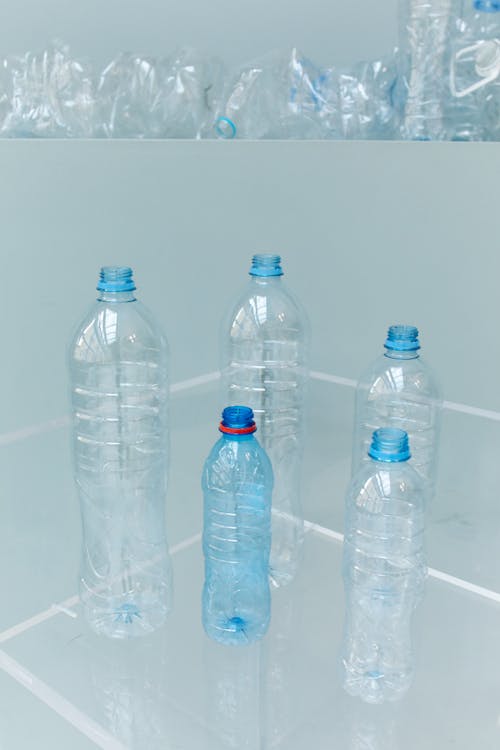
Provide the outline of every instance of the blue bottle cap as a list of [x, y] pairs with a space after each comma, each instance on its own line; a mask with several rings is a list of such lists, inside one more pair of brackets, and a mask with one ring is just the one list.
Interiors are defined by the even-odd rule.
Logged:
[[279, 255], [267, 254], [257, 254], [253, 256], [251, 269], [250, 269], [249, 274], [253, 276], [264, 277], [279, 276], [283, 275], [283, 271], [281, 267], [281, 259]]
[[408, 435], [405, 431], [395, 428], [380, 428], [373, 433], [372, 440], [368, 455], [375, 460], [385, 462], [400, 462], [408, 460], [411, 456]]
[[488, 12], [494, 13], [500, 11], [500, 0], [474, 0], [474, 8], [479, 11]]
[[131, 267], [111, 266], [101, 267], [100, 278], [97, 285], [97, 291], [116, 292], [135, 291], [136, 287], [133, 278], [133, 273]]
[[420, 346], [418, 336], [418, 330], [415, 326], [403, 325], [394, 325], [389, 327], [387, 337], [384, 346], [388, 349], [395, 351], [414, 351], [420, 349]]
[[222, 420], [219, 426], [220, 431], [227, 434], [240, 435], [250, 434], [256, 431], [256, 427], [253, 412], [251, 408], [244, 406], [236, 405], [227, 407], [222, 411]]

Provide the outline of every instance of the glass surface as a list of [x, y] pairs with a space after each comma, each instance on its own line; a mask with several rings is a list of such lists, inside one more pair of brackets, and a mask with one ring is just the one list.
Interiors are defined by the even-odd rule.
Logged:
[[304, 565], [294, 585], [273, 593], [272, 625], [262, 644], [239, 650], [214, 644], [203, 633], [200, 618], [200, 594], [202, 583], [202, 557], [199, 542], [173, 557], [177, 594], [174, 610], [164, 630], [127, 645], [89, 634], [79, 614], [75, 619], [62, 614], [6, 643], [4, 649], [91, 719], [129, 748], [151, 749], [168, 747], [189, 750], [241, 747], [301, 750], [312, 741], [318, 747], [338, 746], [350, 750], [365, 746], [377, 749], [439, 750], [448, 745], [464, 750], [474, 746], [493, 750], [500, 739], [498, 699], [500, 679], [493, 663], [500, 657], [497, 633], [500, 607], [440, 582], [430, 581], [416, 623], [417, 660], [415, 682], [403, 700], [388, 707], [367, 706], [347, 696], [340, 686], [338, 655], [343, 615], [340, 544], [310, 531], [306, 536]]

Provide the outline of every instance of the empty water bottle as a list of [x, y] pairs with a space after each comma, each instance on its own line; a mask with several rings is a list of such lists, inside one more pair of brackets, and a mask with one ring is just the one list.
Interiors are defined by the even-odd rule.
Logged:
[[442, 402], [440, 388], [433, 373], [419, 354], [420, 346], [417, 327], [412, 326], [396, 325], [389, 328], [385, 345], [386, 350], [361, 377], [357, 385], [352, 466], [352, 476], [358, 471], [361, 462], [369, 460], [367, 455], [373, 431], [380, 425], [402, 429], [408, 433], [412, 448], [412, 464], [424, 481], [427, 502], [433, 498], [435, 488], [441, 411]]
[[251, 409], [242, 405], [224, 408], [219, 429], [222, 434], [205, 461], [202, 478], [202, 487], [204, 495], [204, 516], [203, 547], [205, 559], [205, 581], [202, 600], [202, 619], [206, 633], [215, 640], [225, 644], [244, 645], [262, 638], [268, 628], [270, 617], [270, 595], [268, 573], [271, 538], [271, 499], [273, 483], [272, 467], [268, 457], [254, 436], [256, 426]]
[[306, 315], [299, 304], [283, 284], [280, 256], [260, 254], [254, 256], [250, 272], [251, 280], [224, 323], [222, 337], [222, 373], [223, 397], [226, 403], [233, 404], [246, 403], [253, 409], [261, 443], [272, 463], [274, 480], [270, 574], [272, 582], [277, 586], [285, 584], [294, 577], [299, 562], [303, 535], [303, 522], [300, 498], [300, 478], [307, 370], [309, 328]]
[[135, 285], [130, 268], [112, 266], [101, 269], [97, 300], [79, 326], [70, 346], [69, 359], [73, 420], [73, 435], [76, 483], [79, 491], [83, 529], [83, 541], [80, 581], [80, 596], [87, 619], [95, 631], [114, 637], [122, 637], [145, 634], [162, 624], [170, 606], [171, 588], [171, 571], [165, 532], [165, 505], [168, 437], [167, 432], [167, 341], [149, 312], [135, 297]]
[[400, 105], [403, 110], [401, 137], [411, 140], [442, 140], [446, 138], [445, 112], [445, 100], [448, 90], [448, 62], [450, 31], [454, 16], [453, 11], [453, 0], [400, 0], [401, 35], [400, 44], [401, 77], [402, 85], [399, 93]]
[[382, 428], [374, 432], [369, 454], [371, 462], [363, 465], [352, 481], [347, 492], [343, 568], [346, 608], [342, 653], [343, 683], [347, 692], [370, 703], [380, 703], [400, 698], [411, 684], [414, 668], [411, 635], [412, 613], [422, 596], [426, 573], [424, 546], [424, 498], [422, 480], [407, 462], [410, 456], [408, 437], [404, 431], [391, 428]]
[[498, 139], [500, 128], [500, 4], [495, 0], [464, 0], [462, 9], [453, 41], [450, 68], [450, 97], [448, 111], [448, 127], [450, 140], [467, 140]]

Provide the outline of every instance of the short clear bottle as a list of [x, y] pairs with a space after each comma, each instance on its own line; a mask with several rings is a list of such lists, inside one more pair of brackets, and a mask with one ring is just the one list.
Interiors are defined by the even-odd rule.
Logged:
[[368, 703], [380, 703], [397, 700], [403, 696], [410, 686], [414, 675], [414, 657], [412, 641], [412, 619], [415, 608], [422, 598], [427, 571], [424, 548], [424, 525], [425, 507], [422, 481], [409, 463], [410, 451], [407, 433], [391, 428], [381, 428], [374, 432], [369, 454], [369, 463], [363, 465], [351, 482], [346, 495], [343, 571], [346, 610], [342, 651], [343, 686], [348, 693]]

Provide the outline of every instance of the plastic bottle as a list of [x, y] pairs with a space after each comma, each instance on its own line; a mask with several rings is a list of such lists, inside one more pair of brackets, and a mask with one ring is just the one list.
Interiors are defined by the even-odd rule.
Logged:
[[408, 433], [412, 448], [412, 464], [424, 481], [427, 502], [431, 502], [435, 489], [442, 400], [440, 388], [433, 373], [419, 354], [420, 346], [417, 327], [412, 326], [396, 325], [389, 328], [385, 345], [386, 350], [360, 378], [356, 392], [354, 436], [351, 475], [356, 473], [362, 461], [369, 461], [367, 456], [373, 430], [380, 425], [402, 429]]
[[407, 462], [410, 455], [408, 436], [404, 431], [391, 428], [381, 428], [374, 432], [369, 454], [372, 461], [363, 465], [352, 481], [347, 492], [343, 568], [346, 610], [342, 656], [344, 689], [351, 695], [358, 696], [368, 703], [380, 703], [400, 698], [410, 686], [414, 670], [411, 636], [412, 613], [422, 596], [426, 572], [424, 548], [424, 497], [421, 479]]
[[223, 396], [226, 403], [233, 404], [245, 403], [253, 409], [261, 443], [273, 464], [274, 480], [270, 574], [272, 583], [277, 586], [288, 583], [294, 576], [299, 563], [303, 534], [303, 521], [300, 498], [300, 481], [307, 372], [309, 329], [307, 318], [301, 307], [283, 284], [281, 262], [279, 255], [260, 254], [253, 257], [249, 284], [233, 308], [223, 326], [222, 341], [222, 374]]
[[69, 350], [75, 467], [75, 477], [80, 497], [83, 537], [80, 583], [80, 596], [88, 622], [95, 631], [115, 638], [146, 634], [162, 624], [170, 607], [171, 591], [171, 569], [165, 533], [165, 505], [168, 443], [167, 424], [168, 387], [167, 378], [167, 341], [147, 309], [135, 297], [135, 285], [130, 268], [112, 266], [101, 268], [97, 300], [79, 326]]
[[450, 139], [471, 141], [498, 138], [500, 131], [500, 3], [495, 0], [464, 0], [454, 39], [450, 67], [450, 102], [448, 112], [448, 127]]
[[204, 517], [203, 548], [205, 559], [205, 581], [202, 600], [202, 618], [205, 631], [213, 640], [232, 645], [244, 645], [262, 638], [267, 630], [270, 619], [270, 595], [268, 573], [271, 538], [271, 500], [273, 485], [273, 473], [269, 458], [254, 436], [256, 426], [252, 410], [244, 406], [231, 406], [224, 409], [219, 428], [222, 434], [205, 461], [202, 478], [202, 487], [204, 495]]
[[451, 26], [454, 17], [452, 12], [453, 6], [452, 0], [401, 0], [401, 37], [400, 41], [402, 74], [404, 94], [400, 92], [400, 98], [405, 100], [401, 132], [403, 138], [411, 140], [441, 140], [446, 138], [445, 113], [445, 99], [448, 89], [448, 68], [449, 42]]

